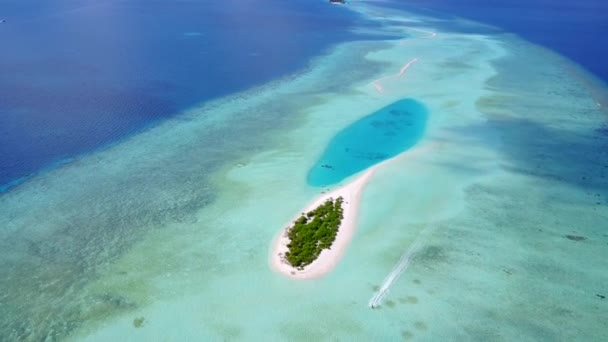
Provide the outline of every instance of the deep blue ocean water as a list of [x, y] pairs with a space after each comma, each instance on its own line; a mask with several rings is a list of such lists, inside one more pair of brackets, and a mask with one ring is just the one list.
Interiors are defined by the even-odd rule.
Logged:
[[[604, 81], [608, 82], [608, 8], [608, 0], [580, 0], [576, 1], [556, 0], [402, 0], [389, 0], [376, 3], [379, 5], [403, 9], [426, 14], [438, 18], [462, 17], [495, 26], [506, 32], [515, 33], [532, 42], [544, 46], [561, 54], [583, 66], [589, 71]], [[467, 30], [470, 27], [449, 28]]]
[[342, 130], [333, 138], [320, 158], [308, 173], [307, 182], [313, 186], [324, 186], [336, 184], [348, 177], [380, 162], [395, 156], [415, 145], [424, 134], [428, 114], [424, 105], [414, 99], [402, 99], [360, 119]]
[[96, 2], [83, 0], [42, 1], [38, 0], [2, 0], [0, 7], [0, 18], [7, 21], [0, 24], [0, 41], [2, 45], [0, 56], [0, 190], [9, 183], [70, 158], [107, 145], [204, 101], [249, 88], [303, 68], [309, 60], [337, 42], [357, 39], [349, 30], [354, 24], [360, 25], [361, 19], [351, 11], [319, 1], [296, 0], [292, 1], [269, 0], [175, 1], [113, 0]]
[[[330, 6], [324, 1], [309, 0], [207, 1], [184, 0], [180, 1], [109, 0], [96, 2], [84, 0], [1, 0], [0, 7], [0, 38], [2, 49], [0, 56], [0, 192], [7, 189], [7, 185], [53, 165], [112, 143], [183, 111], [199, 103], [260, 84], [302, 68], [309, 60], [336, 42], [358, 39], [348, 28], [370, 24], [340, 6]], [[491, 24], [550, 48], [574, 60], [604, 80], [608, 80], [608, 46], [605, 42], [608, 31], [608, 1], [600, 0], [565, 1], [543, 0], [410, 0], [377, 2], [385, 6], [393, 6], [445, 18], [456, 15]]]

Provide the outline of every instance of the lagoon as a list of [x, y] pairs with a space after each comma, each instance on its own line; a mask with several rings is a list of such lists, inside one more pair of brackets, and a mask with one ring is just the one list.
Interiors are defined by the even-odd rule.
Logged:
[[336, 184], [353, 175], [367, 168], [397, 155], [413, 146], [423, 136], [428, 114], [427, 110], [423, 104], [413, 99], [403, 99], [382, 108], [356, 121], [336, 134], [319, 159], [309, 172], [307, 178], [307, 184], [314, 186], [327, 186]]

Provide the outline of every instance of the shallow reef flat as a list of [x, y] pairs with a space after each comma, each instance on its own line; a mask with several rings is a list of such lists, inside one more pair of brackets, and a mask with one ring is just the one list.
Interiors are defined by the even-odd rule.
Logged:
[[[387, 23], [379, 32], [403, 35], [403, 40], [346, 42], [311, 63], [302, 73], [201, 106], [121, 143], [30, 180], [0, 197], [0, 285], [5, 290], [0, 300], [0, 339], [13, 340], [69, 339], [94, 341], [129, 340], [429, 340], [600, 340], [607, 334], [606, 275], [608, 203], [608, 138], [605, 113], [596, 102], [607, 90], [569, 61], [508, 34], [499, 34], [470, 22], [433, 18], [356, 3], [348, 6], [371, 19]], [[377, 170], [363, 193], [357, 230], [341, 261], [331, 273], [319, 279], [297, 282], [274, 272], [267, 263], [273, 237], [304, 205], [334, 186], [319, 188], [307, 184], [307, 175], [339, 131], [375, 111], [404, 98], [416, 99], [429, 111], [424, 135], [410, 152], [424, 148], [425, 153], [399, 155]], [[389, 280], [393, 278], [378, 310], [368, 309], [369, 300]], [[397, 267], [404, 254], [410, 258], [407, 268]], [[382, 92], [373, 83], [382, 78]]]

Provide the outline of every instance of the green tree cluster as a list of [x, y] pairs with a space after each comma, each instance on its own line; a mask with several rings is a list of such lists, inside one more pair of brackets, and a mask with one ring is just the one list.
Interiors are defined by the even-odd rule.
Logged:
[[293, 226], [289, 229], [288, 234], [290, 241], [288, 245], [289, 251], [285, 253], [287, 259], [291, 265], [298, 268], [302, 268], [311, 263], [317, 258], [323, 249], [328, 249], [335, 240], [340, 224], [343, 218], [343, 207], [342, 209], [343, 198], [340, 197], [335, 200], [331, 198], [312, 211], [302, 215], [295, 221]]

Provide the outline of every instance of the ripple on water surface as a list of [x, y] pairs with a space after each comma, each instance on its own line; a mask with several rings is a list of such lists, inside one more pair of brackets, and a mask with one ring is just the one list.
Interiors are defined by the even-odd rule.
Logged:
[[338, 133], [331, 141], [318, 161], [308, 173], [307, 182], [313, 186], [320, 186], [336, 184], [348, 177], [369, 167], [399, 154], [415, 145], [423, 135], [426, 126], [427, 110], [423, 104], [413, 99], [404, 99], [393, 103], [355, 122]]

